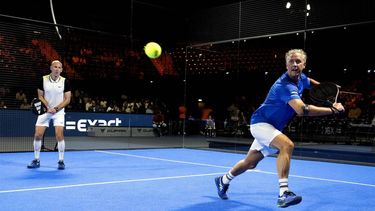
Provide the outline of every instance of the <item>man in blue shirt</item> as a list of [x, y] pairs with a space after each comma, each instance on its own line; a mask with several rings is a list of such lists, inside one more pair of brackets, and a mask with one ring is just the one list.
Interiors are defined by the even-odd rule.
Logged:
[[343, 112], [344, 108], [340, 102], [333, 105], [334, 109], [327, 107], [321, 107], [305, 104], [301, 98], [304, 89], [310, 89], [311, 86], [320, 83], [308, 77], [302, 72], [306, 65], [307, 54], [301, 49], [291, 49], [285, 55], [287, 71], [272, 85], [265, 100], [257, 110], [252, 114], [250, 130], [254, 138], [254, 140], [245, 159], [241, 160], [225, 175], [215, 178], [215, 183], [217, 187], [219, 197], [223, 199], [228, 199], [227, 192], [230, 181], [247, 170], [255, 168], [262, 159], [267, 156], [278, 152], [277, 161], [277, 169], [280, 189], [277, 204], [280, 207], [286, 207], [300, 203], [303, 197], [295, 195], [288, 187], [288, 180], [290, 165], [290, 161], [294, 147], [294, 142], [281, 132], [287, 124], [293, 117], [296, 114], [300, 116], [317, 116], [333, 114], [336, 112]]

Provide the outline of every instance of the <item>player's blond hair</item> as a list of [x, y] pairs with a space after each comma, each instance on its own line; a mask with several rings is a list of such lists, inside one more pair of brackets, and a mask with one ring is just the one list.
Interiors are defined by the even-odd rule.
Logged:
[[307, 56], [307, 55], [305, 51], [301, 49], [293, 49], [289, 50], [285, 55], [285, 59], [287, 63], [288, 62], [290, 58], [293, 54], [301, 54], [304, 61], [306, 64]]

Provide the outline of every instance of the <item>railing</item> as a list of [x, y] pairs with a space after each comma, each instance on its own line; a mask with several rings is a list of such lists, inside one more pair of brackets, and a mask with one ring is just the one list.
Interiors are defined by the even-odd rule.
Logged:
[[368, 120], [364, 119], [331, 118], [327, 117], [296, 117], [288, 126], [285, 131], [288, 134], [296, 141], [305, 142], [313, 142], [322, 143], [331, 142], [335, 143], [358, 144], [362, 144], [369, 145], [375, 144], [375, 125]]

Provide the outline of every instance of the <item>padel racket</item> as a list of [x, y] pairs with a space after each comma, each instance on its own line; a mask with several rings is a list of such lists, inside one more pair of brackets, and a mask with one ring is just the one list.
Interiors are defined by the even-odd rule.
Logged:
[[318, 85], [315, 86], [310, 89], [310, 97], [313, 102], [319, 105], [327, 107], [333, 107], [333, 104], [337, 102], [338, 97], [340, 90], [338, 89], [342, 88], [338, 85], [332, 82], [323, 82]]
[[31, 103], [31, 109], [34, 114], [39, 115], [43, 114], [47, 112], [47, 108], [46, 107], [38, 98], [34, 98]]

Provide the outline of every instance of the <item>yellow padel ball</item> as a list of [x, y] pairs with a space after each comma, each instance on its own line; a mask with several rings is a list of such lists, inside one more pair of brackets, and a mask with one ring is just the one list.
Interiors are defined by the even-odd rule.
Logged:
[[150, 42], [148, 43], [144, 46], [145, 55], [146, 54], [149, 58], [153, 59], [157, 58], [161, 55], [162, 51], [162, 49], [160, 45], [158, 43], [154, 42]]

